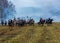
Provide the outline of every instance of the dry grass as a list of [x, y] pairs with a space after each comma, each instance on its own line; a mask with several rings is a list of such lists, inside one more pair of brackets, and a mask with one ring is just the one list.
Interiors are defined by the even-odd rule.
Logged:
[[0, 43], [60, 43], [60, 23], [53, 23], [53, 25], [49, 26], [44, 25], [46, 26], [40, 26], [36, 24], [34, 25], [36, 26], [31, 26], [17, 27], [15, 26], [12, 30], [11, 32], [8, 26], [0, 26]]

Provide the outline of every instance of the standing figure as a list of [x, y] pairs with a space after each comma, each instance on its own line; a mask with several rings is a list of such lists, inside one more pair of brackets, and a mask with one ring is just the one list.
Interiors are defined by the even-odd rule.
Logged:
[[5, 27], [7, 25], [7, 21], [5, 21], [4, 25], [5, 23]]
[[4, 25], [4, 21], [2, 19], [1, 21], [1, 25], [3, 26]]
[[17, 25], [17, 21], [15, 17], [13, 20], [13, 25], [16, 26]]
[[13, 20], [8, 20], [8, 24], [10, 31], [13, 29]]

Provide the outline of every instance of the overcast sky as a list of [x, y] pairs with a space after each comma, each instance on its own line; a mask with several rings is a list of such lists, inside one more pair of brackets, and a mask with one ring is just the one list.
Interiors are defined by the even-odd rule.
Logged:
[[15, 5], [16, 9], [17, 12], [15, 16], [18, 17], [29, 16], [33, 16], [31, 17], [37, 20], [38, 20], [38, 17], [49, 18], [50, 17], [54, 19], [54, 21], [59, 21], [60, 23], [60, 18], [59, 20], [60, 16], [60, 0], [8, 0], [10, 1]]

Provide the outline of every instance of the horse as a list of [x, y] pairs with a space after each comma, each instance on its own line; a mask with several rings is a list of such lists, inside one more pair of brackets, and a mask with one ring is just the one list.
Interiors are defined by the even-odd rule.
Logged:
[[46, 18], [46, 23], [47, 25], [51, 25], [53, 20], [53, 19], [48, 18], [47, 20]]
[[19, 19], [17, 22], [18, 26], [24, 26], [26, 23], [26, 21], [22, 19]]
[[27, 24], [31, 25], [35, 25], [34, 24], [35, 21], [33, 19], [29, 19], [27, 22]]
[[43, 26], [45, 22], [45, 20], [41, 18], [40, 19], [38, 23], [38, 24]]

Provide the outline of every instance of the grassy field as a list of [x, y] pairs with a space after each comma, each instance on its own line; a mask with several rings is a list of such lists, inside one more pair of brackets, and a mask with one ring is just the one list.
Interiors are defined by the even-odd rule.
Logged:
[[60, 23], [54, 23], [50, 26], [48, 26], [46, 25], [42, 26], [35, 24], [35, 26], [29, 26], [19, 27], [15, 26], [10, 32], [10, 30], [8, 26], [0, 26], [0, 43], [60, 43]]

